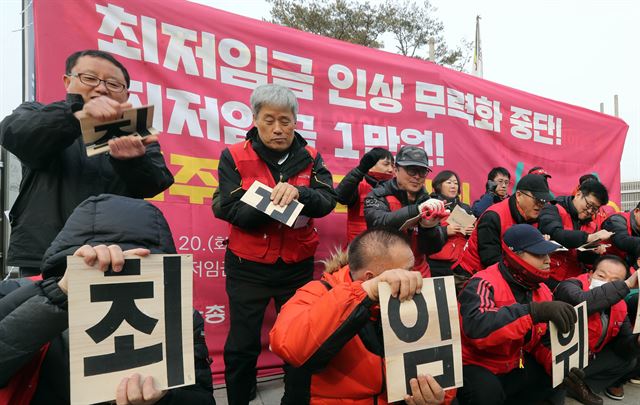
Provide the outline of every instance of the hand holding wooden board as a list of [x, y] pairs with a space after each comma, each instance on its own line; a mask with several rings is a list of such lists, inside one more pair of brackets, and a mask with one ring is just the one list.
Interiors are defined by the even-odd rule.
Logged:
[[468, 227], [474, 225], [476, 218], [474, 215], [468, 213], [457, 204], [449, 216], [447, 220], [449, 224], [453, 223], [454, 224], [460, 225], [463, 229]]
[[403, 400], [406, 395], [411, 395], [410, 380], [420, 374], [430, 374], [445, 389], [462, 386], [462, 355], [457, 302], [453, 276], [423, 279], [422, 292], [409, 301], [401, 302], [396, 298], [392, 297], [389, 285], [382, 281], [378, 286], [380, 301], [385, 354], [388, 402]]
[[71, 404], [86, 404], [114, 400], [116, 396], [116, 389], [122, 379], [134, 373], [153, 377], [155, 388], [160, 390], [195, 384], [195, 374], [193, 344], [192, 281], [193, 262], [191, 255], [151, 255], [145, 258], [127, 257], [122, 272], [102, 271], [86, 265], [81, 257], [67, 256]]
[[296, 200], [294, 200], [285, 207], [277, 206], [271, 202], [271, 198], [272, 188], [258, 181], [253, 183], [241, 198], [241, 201], [268, 215], [272, 218], [289, 226], [293, 226], [300, 213], [305, 205]]
[[566, 334], [560, 333], [553, 322], [549, 322], [549, 331], [551, 343], [552, 367], [552, 384], [554, 388], [561, 384], [572, 368], [575, 367], [582, 369], [588, 366], [588, 355], [589, 349], [587, 307], [586, 302], [582, 302], [574, 307], [577, 314], [577, 321], [572, 331]]
[[124, 110], [122, 118], [111, 121], [100, 121], [91, 117], [87, 117], [80, 120], [81, 129], [88, 156], [92, 156], [103, 153], [109, 152], [108, 141], [113, 138], [130, 135], [139, 135], [143, 137], [150, 135], [156, 135], [160, 132], [152, 127], [153, 123], [154, 105], [145, 106]]

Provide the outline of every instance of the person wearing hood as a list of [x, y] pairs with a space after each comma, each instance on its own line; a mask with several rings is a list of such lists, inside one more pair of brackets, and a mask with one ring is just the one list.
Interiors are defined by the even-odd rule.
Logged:
[[[226, 291], [228, 296], [230, 326], [224, 350], [225, 376], [229, 405], [247, 405], [253, 395], [256, 379], [256, 363], [262, 347], [260, 333], [267, 304], [273, 299], [277, 311], [298, 289], [312, 279], [314, 267], [314, 254], [320, 241], [313, 220], [328, 215], [336, 205], [332, 176], [326, 167], [320, 154], [305, 141], [295, 130], [298, 102], [290, 88], [274, 84], [269, 84], [256, 87], [250, 98], [255, 126], [248, 131], [245, 141], [230, 146], [222, 152], [218, 169], [220, 188], [218, 201], [213, 201], [214, 214], [231, 225], [225, 257]], [[295, 200], [305, 205], [292, 228], [287, 226], [240, 200], [244, 194], [256, 180], [272, 188], [271, 202], [283, 208]], [[302, 404], [306, 399], [298, 397], [297, 387], [304, 385], [307, 376], [285, 365], [285, 386], [283, 404]]]
[[[475, 225], [464, 228], [456, 224], [449, 224], [446, 220], [442, 220], [440, 226], [444, 228], [446, 236], [446, 242], [442, 249], [438, 252], [429, 256], [428, 260], [431, 270], [432, 276], [445, 276], [452, 275], [451, 266], [455, 263], [462, 253], [466, 244], [467, 239], [475, 228]], [[445, 170], [437, 174], [432, 182], [432, 187], [434, 191], [431, 195], [432, 198], [436, 198], [444, 202], [448, 210], [452, 212], [457, 205], [469, 214], [472, 214], [470, 206], [460, 200], [461, 188], [461, 184], [458, 175], [454, 172], [449, 170]]]
[[640, 337], [633, 335], [627, 312], [627, 306], [624, 300], [632, 288], [638, 288], [638, 271], [629, 276], [626, 263], [616, 255], [604, 255], [595, 260], [593, 271], [560, 282], [554, 292], [554, 299], [576, 305], [582, 302], [587, 302], [589, 347], [590, 359], [589, 364], [584, 370], [586, 377], [583, 384], [567, 386], [568, 395], [585, 404], [594, 405], [603, 404], [602, 398], [594, 393], [604, 390], [604, 394], [613, 399], [620, 400], [624, 398], [624, 390], [621, 383], [615, 383], [633, 369], [636, 356], [640, 355]]
[[360, 161], [358, 166], [349, 171], [335, 189], [338, 202], [347, 206], [347, 242], [351, 242], [357, 235], [367, 229], [364, 213], [364, 200], [368, 193], [383, 182], [394, 178], [394, 159], [392, 153], [383, 148], [377, 147], [365, 153]]
[[462, 405], [473, 404], [499, 405], [504, 404], [529, 404], [544, 400], [554, 395], [549, 375], [538, 361], [544, 348], [540, 341], [547, 331], [547, 322], [551, 321], [564, 333], [569, 332], [577, 320], [573, 305], [559, 301], [552, 301], [551, 290], [543, 283], [550, 275], [550, 255], [558, 246], [546, 240], [538, 230], [529, 224], [516, 224], [507, 229], [502, 242], [503, 255], [500, 261], [471, 277], [458, 297], [461, 328], [463, 367], [463, 387], [459, 389], [457, 398]]
[[410, 239], [415, 258], [414, 270], [420, 272], [425, 277], [431, 277], [427, 255], [440, 251], [445, 241], [444, 231], [438, 226], [441, 218], [445, 213], [445, 207], [443, 202], [434, 198], [430, 198], [425, 189], [425, 181], [430, 170], [428, 156], [424, 149], [414, 146], [403, 146], [396, 156], [395, 178], [380, 185], [371, 191], [365, 199], [364, 213], [368, 228], [379, 228], [404, 229]]
[[[147, 256], [151, 253], [170, 254], [176, 253], [170, 228], [160, 210], [147, 201], [114, 195], [103, 194], [86, 199], [73, 212], [46, 252], [41, 267], [43, 280], [34, 282], [28, 279], [6, 280], [0, 283], [0, 388], [0, 402], [21, 405], [61, 405], [70, 403], [70, 382], [66, 256], [71, 255], [82, 257], [88, 266], [97, 266], [105, 272], [111, 265], [116, 272], [122, 270], [125, 255]], [[196, 385], [162, 391], [155, 389], [151, 378], [136, 374], [123, 380], [118, 387], [113, 387], [117, 404], [214, 404], [210, 359], [204, 336], [204, 320], [194, 309], [193, 316]]]
[[604, 246], [600, 246], [593, 252], [578, 252], [576, 248], [591, 242], [608, 240], [613, 234], [606, 230], [597, 231], [592, 217], [602, 205], [606, 205], [608, 201], [608, 191], [602, 183], [590, 179], [581, 184], [575, 196], [560, 196], [555, 198], [555, 203], [544, 206], [540, 213], [539, 226], [540, 231], [569, 250], [555, 253], [551, 257], [557, 263], [553, 270], [549, 282], [551, 288], [553, 289], [557, 283], [571, 277], [575, 277], [585, 272], [585, 264], [593, 264], [598, 254], [603, 254], [606, 250]]

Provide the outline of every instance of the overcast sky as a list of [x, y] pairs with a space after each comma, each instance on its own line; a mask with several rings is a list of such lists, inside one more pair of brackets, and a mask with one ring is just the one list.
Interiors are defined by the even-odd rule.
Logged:
[[[462, 38], [473, 41], [475, 33], [475, 16], [480, 14], [485, 79], [530, 92], [542, 96], [597, 110], [601, 101], [605, 103], [605, 112], [613, 115], [613, 96], [618, 93], [620, 102], [620, 115], [630, 126], [621, 165], [622, 180], [640, 180], [640, 88], [638, 75], [640, 56], [637, 43], [640, 38], [640, 1], [591, 0], [573, 1], [432, 0], [445, 27], [445, 37], [449, 45], [457, 45]], [[21, 54], [19, 32], [11, 32], [20, 27], [20, 0], [0, 0], [0, 75], [0, 114], [4, 116], [21, 101], [19, 58]], [[269, 4], [263, 0], [198, 0], [197, 2], [245, 16], [258, 19], [269, 18]], [[387, 41], [387, 46], [393, 50], [393, 44]], [[603, 162], [612, 159], [603, 155]]]

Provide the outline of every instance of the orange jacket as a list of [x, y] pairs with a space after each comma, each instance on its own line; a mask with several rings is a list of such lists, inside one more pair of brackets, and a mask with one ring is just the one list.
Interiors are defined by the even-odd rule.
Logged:
[[283, 307], [270, 333], [270, 347], [273, 352], [295, 367], [303, 367], [313, 372], [310, 390], [311, 404], [372, 404], [376, 399], [380, 405], [387, 404], [385, 391], [384, 362], [382, 357], [369, 351], [358, 334], [369, 321], [376, 307], [361, 287], [362, 281], [352, 281], [348, 265], [331, 274], [324, 273], [321, 281], [313, 281], [300, 288], [296, 293]]

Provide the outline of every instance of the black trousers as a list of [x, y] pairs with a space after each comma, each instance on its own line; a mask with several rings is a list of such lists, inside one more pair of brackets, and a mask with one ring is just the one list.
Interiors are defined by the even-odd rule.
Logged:
[[461, 405], [473, 405], [532, 404], [550, 397], [554, 392], [551, 386], [551, 379], [542, 366], [537, 363], [533, 357], [525, 354], [524, 368], [517, 368], [506, 374], [496, 375], [483, 367], [472, 365], [464, 365], [463, 370], [463, 387], [458, 390], [457, 399]]
[[[256, 363], [261, 350], [261, 344], [260, 335], [265, 311], [272, 298], [278, 312], [287, 300], [293, 296], [296, 290], [312, 279], [312, 268], [307, 277], [303, 280], [284, 282], [268, 283], [260, 282], [256, 283], [227, 276], [226, 282], [226, 290], [229, 300], [229, 307], [230, 327], [224, 349], [225, 375], [228, 401], [229, 405], [248, 405], [250, 392], [256, 380]], [[308, 403], [309, 399], [310, 375], [305, 371], [285, 365], [285, 391], [282, 400], [282, 404], [298, 405]], [[264, 270], [269, 271], [268, 264]]]
[[611, 385], [615, 385], [617, 381], [631, 372], [634, 368], [636, 364], [636, 359], [631, 355], [626, 358], [623, 358], [617, 355], [609, 343], [605, 348], [589, 360], [589, 365], [584, 369], [585, 375], [585, 383], [596, 393], [600, 392]]

